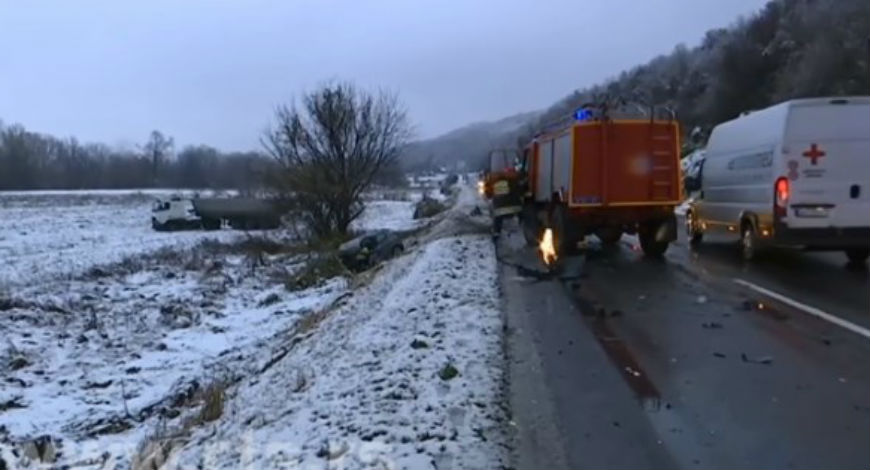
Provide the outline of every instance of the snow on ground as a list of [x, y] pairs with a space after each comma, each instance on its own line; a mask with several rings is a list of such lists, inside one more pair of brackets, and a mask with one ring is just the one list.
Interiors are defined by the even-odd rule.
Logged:
[[420, 225], [422, 221], [413, 219], [415, 203], [411, 201], [381, 200], [366, 201], [366, 206], [362, 216], [351, 225], [354, 230], [365, 232], [376, 229], [407, 230], [416, 228]]
[[[235, 243], [202, 242], [205, 232], [156, 233], [140, 220], [148, 205], [139, 195], [118, 201], [117, 195], [62, 202], [8, 201], [0, 212], [11, 224], [0, 229], [0, 241], [10, 252], [12, 262], [2, 268], [3, 279], [17, 281], [13, 296], [0, 296], [0, 413], [0, 462], [12, 468], [130, 468], [155, 442], [162, 443], [172, 434], [173, 459], [162, 468], [223, 467], [277, 467], [295, 463], [302, 468], [395, 468], [496, 467], [505, 463], [502, 398], [501, 329], [492, 244], [485, 235], [458, 235], [454, 226], [478, 199], [469, 188], [417, 248], [350, 283], [337, 277], [306, 290], [288, 291], [282, 284], [307, 255], [290, 253], [264, 254]], [[412, 201], [370, 201], [366, 228], [411, 228]], [[197, 420], [210, 382], [228, 386], [220, 420]], [[56, 457], [40, 463], [35, 454], [50, 448]], [[217, 236], [237, 240], [237, 235], [228, 231]], [[366, 284], [352, 292], [350, 284]]]
[[440, 238], [389, 264], [370, 285], [355, 294], [346, 305], [330, 313], [310, 338], [299, 343], [290, 353], [260, 376], [253, 377], [234, 390], [218, 424], [201, 428], [163, 468], [477, 468], [494, 468], [506, 465], [502, 382], [501, 329], [493, 245], [485, 234]]
[[239, 236], [238, 232], [227, 231], [215, 232], [192, 231], [167, 233], [153, 231], [150, 225], [150, 206], [153, 196], [134, 193], [82, 194], [61, 193], [36, 195], [0, 195], [0, 256], [4, 260], [0, 270], [0, 289], [51, 277], [70, 276], [83, 271], [94, 265], [114, 262], [131, 255], [149, 252], [165, 246], [189, 246], [203, 239], [231, 240]]
[[[365, 210], [359, 219], [355, 220], [352, 226], [353, 230], [363, 232], [379, 229], [387, 229], [399, 231], [412, 230], [423, 226], [427, 221], [413, 218], [416, 205], [422, 198], [427, 197], [438, 201], [446, 205], [450, 205], [451, 195], [442, 193], [437, 189], [412, 189], [398, 192], [394, 191], [380, 194], [371, 194], [365, 203]], [[402, 197], [394, 197], [400, 194]]]
[[[0, 198], [12, 196], [24, 196], [28, 197], [37, 196], [89, 196], [100, 195], [109, 196], [132, 195], [162, 196], [170, 194], [191, 194], [195, 192], [201, 192], [201, 190], [189, 189], [157, 188], [142, 188], [138, 189], [96, 189], [74, 190], [6, 190], [0, 191]], [[235, 190], [223, 190], [218, 192], [230, 194], [238, 194]]]
[[[271, 278], [294, 264], [292, 259], [267, 258], [267, 266], [256, 266], [245, 254], [217, 254], [201, 247], [176, 256], [164, 251], [160, 259], [106, 266], [101, 274], [43, 283], [17, 290], [15, 297], [0, 299], [0, 333], [6, 341], [0, 347], [0, 436], [0, 448], [47, 436], [62, 446], [67, 457], [57, 463], [72, 465], [112, 449], [116, 465], [125, 466], [126, 459], [166, 413], [171, 413], [180, 396], [223, 371], [252, 360], [268, 340], [291, 327], [308, 312], [323, 308], [345, 291], [346, 283], [339, 278], [305, 291], [289, 292]], [[16, 469], [35, 462], [12, 460], [0, 452]]]

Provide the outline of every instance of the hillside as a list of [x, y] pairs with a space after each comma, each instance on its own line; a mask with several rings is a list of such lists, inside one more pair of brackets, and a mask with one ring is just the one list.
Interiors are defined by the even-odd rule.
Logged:
[[454, 130], [434, 138], [411, 143], [403, 157], [404, 167], [410, 170], [439, 167], [453, 167], [461, 161], [465, 161], [466, 169], [476, 170], [486, 158], [488, 152], [495, 147], [511, 143], [511, 137], [523, 132], [525, 127], [541, 115], [540, 110], [513, 115], [496, 121], [474, 123]]
[[536, 129], [570, 114], [581, 105], [606, 95], [670, 107], [676, 111], [685, 133], [693, 135], [693, 139], [687, 139], [686, 151], [704, 144], [704, 138], [714, 125], [734, 117], [744, 110], [763, 108], [775, 103], [794, 98], [830, 95], [870, 95], [868, 60], [870, 53], [870, 3], [865, 0], [772, 0], [756, 14], [738, 20], [728, 27], [709, 30], [696, 48], [678, 44], [671, 53], [656, 57], [647, 63], [622, 72], [612, 80], [577, 90], [538, 113], [522, 114], [491, 123], [477, 124], [461, 128], [437, 138], [415, 143], [409, 150], [407, 162], [425, 163], [429, 155], [441, 166], [462, 159], [481, 162], [488, 149], [499, 146], [511, 146], [529, 139]]

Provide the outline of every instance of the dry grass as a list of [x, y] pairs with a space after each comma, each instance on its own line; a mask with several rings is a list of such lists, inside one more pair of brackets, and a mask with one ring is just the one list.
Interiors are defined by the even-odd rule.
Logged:
[[331, 310], [325, 309], [306, 315], [298, 321], [295, 332], [299, 335], [303, 336], [314, 330], [329, 314]]
[[202, 404], [197, 418], [198, 424], [201, 424], [214, 421], [218, 419], [222, 416], [227, 386], [225, 382], [221, 381], [217, 381], [212, 383], [203, 389], [202, 394]]
[[337, 255], [330, 253], [329, 254], [315, 255], [308, 259], [301, 268], [285, 280], [285, 287], [289, 290], [301, 290], [320, 285], [325, 281], [332, 278], [349, 274], [349, 272]]
[[242, 255], [251, 260], [255, 260], [258, 265], [264, 265], [266, 257], [281, 254], [299, 254], [310, 250], [307, 245], [284, 240], [277, 240], [262, 236], [250, 236], [235, 242], [224, 242], [211, 239], [204, 239], [191, 248], [162, 247], [154, 252], [129, 256], [117, 262], [99, 265], [90, 268], [82, 277], [88, 280], [129, 275], [147, 269], [158, 267], [176, 267], [189, 271], [203, 271], [212, 268], [227, 255]]
[[199, 402], [199, 408], [196, 413], [183, 416], [179, 425], [170, 430], [164, 424], [156, 429], [155, 434], [145, 439], [137, 453], [132, 460], [131, 470], [159, 470], [170, 457], [173, 451], [183, 446], [188, 440], [192, 433], [194, 428], [218, 420], [223, 414], [228, 385], [232, 382], [224, 378], [215, 378], [207, 385], [199, 389], [195, 395], [188, 402], [177, 404], [181, 406], [191, 406]]

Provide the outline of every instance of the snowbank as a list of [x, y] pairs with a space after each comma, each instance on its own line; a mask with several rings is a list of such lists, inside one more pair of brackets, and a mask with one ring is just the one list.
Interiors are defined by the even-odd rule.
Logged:
[[503, 447], [506, 443], [503, 433], [501, 331], [493, 245], [485, 235], [441, 238], [390, 264], [369, 286], [356, 293], [347, 305], [329, 313], [312, 336], [298, 344], [293, 351], [261, 375], [251, 378], [231, 393], [233, 397], [225, 412], [226, 417], [213, 427], [201, 428], [165, 468], [243, 468], [495, 468], [504, 464]]

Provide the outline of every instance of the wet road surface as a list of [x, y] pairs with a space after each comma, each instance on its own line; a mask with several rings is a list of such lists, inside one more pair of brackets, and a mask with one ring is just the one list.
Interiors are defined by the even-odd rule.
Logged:
[[870, 459], [870, 339], [736, 284], [739, 278], [863, 327], [870, 325], [870, 283], [866, 270], [846, 268], [843, 253], [801, 253], [775, 250], [749, 266], [740, 261], [732, 244], [707, 243], [691, 251], [683, 238], [669, 248], [664, 260], [646, 260], [629, 236], [615, 247], [591, 249], [583, 256], [569, 260], [562, 279], [547, 279], [514, 266], [541, 268], [532, 249], [524, 248], [521, 235], [513, 232], [498, 242], [510, 369], [510, 396], [516, 432], [516, 468], [711, 468], [868, 468]]

